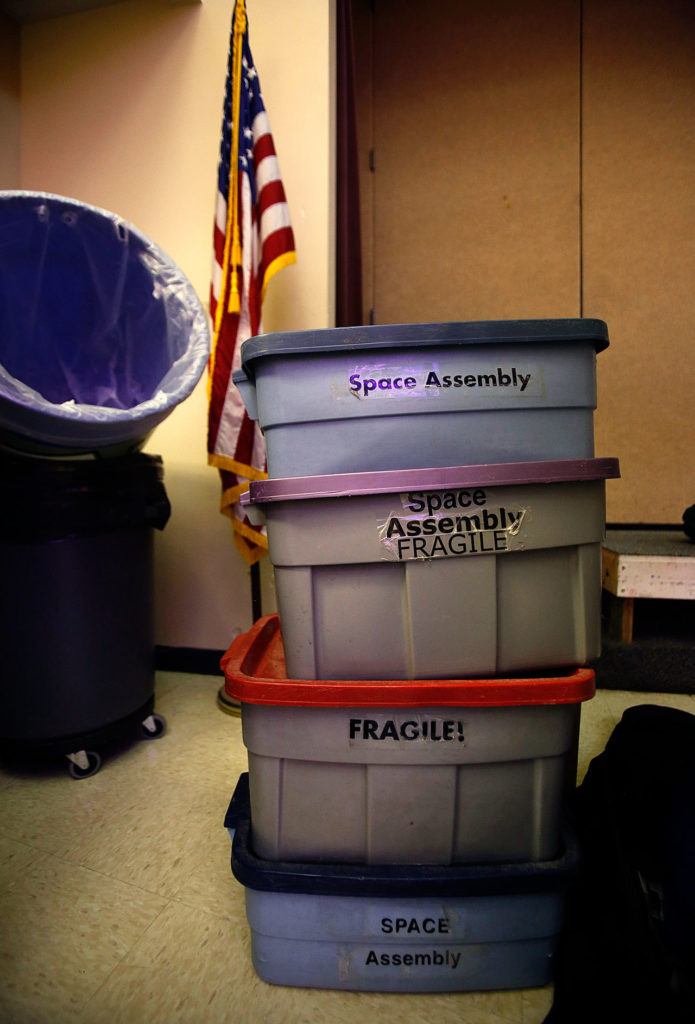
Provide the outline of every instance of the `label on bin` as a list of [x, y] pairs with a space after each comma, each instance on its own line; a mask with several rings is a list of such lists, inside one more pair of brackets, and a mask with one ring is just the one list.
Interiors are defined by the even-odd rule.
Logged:
[[485, 368], [485, 372], [446, 372], [437, 365], [421, 366], [393, 366], [385, 364], [356, 365], [353, 372], [347, 375], [347, 390], [360, 400], [393, 399], [405, 397], [435, 397], [443, 392], [460, 390], [464, 393], [472, 391], [487, 391], [522, 394], [537, 397], [543, 395], [543, 380], [539, 370], [507, 365], [503, 366], [495, 365]]
[[415, 492], [400, 495], [402, 510], [395, 510], [377, 523], [379, 538], [389, 560], [397, 561], [498, 553], [509, 550], [509, 539], [518, 535], [529, 512], [527, 507], [487, 506], [487, 492], [481, 488], [445, 491]]
[[450, 719], [428, 718], [417, 716], [400, 720], [381, 715], [367, 718], [351, 717], [348, 724], [350, 747], [364, 741], [390, 741], [398, 743], [417, 742], [421, 743], [444, 742], [465, 743], [464, 722], [459, 719]]
[[379, 924], [380, 931], [385, 934], [409, 935], [434, 934], [451, 934], [451, 920], [445, 916], [432, 916], [420, 915], [422, 916], [396, 917], [385, 916], [381, 918]]
[[381, 949], [370, 949], [366, 951], [364, 963], [365, 967], [395, 967], [418, 968], [446, 968], [454, 970], [458, 967], [462, 956], [462, 951], [446, 948], [432, 949], [415, 952], [411, 950], [403, 951], [385, 951]]

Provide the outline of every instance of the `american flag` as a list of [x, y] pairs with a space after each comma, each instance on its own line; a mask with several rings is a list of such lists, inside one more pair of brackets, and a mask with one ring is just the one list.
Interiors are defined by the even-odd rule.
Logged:
[[241, 396], [232, 381], [232, 374], [240, 365], [240, 345], [247, 338], [261, 332], [262, 301], [269, 281], [278, 270], [295, 261], [295, 246], [284, 189], [257, 72], [250, 49], [244, 0], [235, 0], [223, 113], [214, 232], [214, 251], [210, 303], [213, 326], [213, 340], [209, 376], [208, 463], [219, 468], [223, 486], [221, 510], [232, 518], [237, 546], [250, 564], [267, 551], [266, 537], [249, 523], [237, 502], [251, 480], [265, 479], [265, 446], [259, 427], [247, 417]]

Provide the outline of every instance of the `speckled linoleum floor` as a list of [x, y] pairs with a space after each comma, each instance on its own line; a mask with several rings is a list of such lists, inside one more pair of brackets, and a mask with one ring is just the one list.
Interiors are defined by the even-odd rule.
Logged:
[[[406, 1024], [540, 1024], [551, 1002], [551, 990], [441, 995], [360, 994], [273, 987], [258, 980], [252, 971], [242, 889], [231, 877], [228, 835], [221, 824], [234, 783], [246, 764], [239, 720], [217, 710], [217, 678], [160, 672], [157, 684], [157, 706], [170, 725], [164, 738], [123, 748], [93, 778], [73, 782], [60, 764], [46, 768], [0, 771], [0, 1021], [4, 1024], [288, 1024], [349, 1024], [363, 1021]], [[582, 777], [590, 759], [601, 750], [626, 706], [653, 701], [695, 712], [695, 697], [601, 691], [583, 710], [579, 772]]]

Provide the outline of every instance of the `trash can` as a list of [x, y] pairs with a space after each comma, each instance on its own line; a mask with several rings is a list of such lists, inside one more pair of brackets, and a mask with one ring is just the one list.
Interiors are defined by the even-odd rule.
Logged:
[[2, 649], [3, 677], [0, 748], [5, 754], [67, 754], [74, 778], [93, 774], [100, 766], [99, 747], [117, 735], [142, 728], [144, 738], [160, 735], [164, 721], [152, 715], [154, 698], [153, 575], [153, 529], [163, 529], [170, 515], [160, 457], [137, 453], [113, 459], [52, 459], [0, 455], [0, 561], [4, 570], [0, 592], [0, 645]]
[[12, 449], [52, 454], [83, 452], [116, 455], [139, 448], [152, 430], [191, 392], [203, 372], [209, 353], [209, 332], [205, 313], [189, 280], [155, 244], [119, 216], [61, 196], [30, 192], [0, 192], [0, 443]]
[[162, 459], [138, 453], [151, 431], [193, 390], [207, 363], [210, 337], [205, 312], [188, 279], [156, 245], [119, 216], [66, 197], [36, 192], [0, 192], [0, 555], [4, 572], [0, 593], [0, 637], [5, 671], [0, 746], [7, 752], [21, 750], [65, 753], [74, 777], [92, 775], [101, 765], [97, 747], [130, 724], [142, 729], [145, 737], [162, 735], [164, 720], [153, 714], [153, 528], [164, 528], [170, 509], [162, 481]]

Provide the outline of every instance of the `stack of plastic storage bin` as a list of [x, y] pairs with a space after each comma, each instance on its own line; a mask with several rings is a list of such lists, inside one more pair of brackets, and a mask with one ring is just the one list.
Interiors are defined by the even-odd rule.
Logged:
[[563, 797], [574, 784], [581, 703], [594, 693], [594, 674], [586, 665], [600, 649], [600, 544], [604, 532], [604, 479], [619, 475], [616, 459], [594, 459], [595, 354], [608, 344], [605, 323], [591, 320], [551, 320], [348, 328], [250, 339], [242, 349], [243, 369], [234, 376], [251, 416], [259, 421], [267, 441], [269, 480], [251, 485], [248, 512], [266, 521], [281, 618], [269, 616], [233, 644], [224, 660], [227, 693], [240, 702], [250, 773], [239, 782], [225, 822], [233, 835], [232, 871], [245, 886], [255, 968], [263, 979], [280, 984], [380, 991], [446, 991], [537, 986], [548, 982], [565, 898], [577, 861], [573, 835], [563, 819]]

